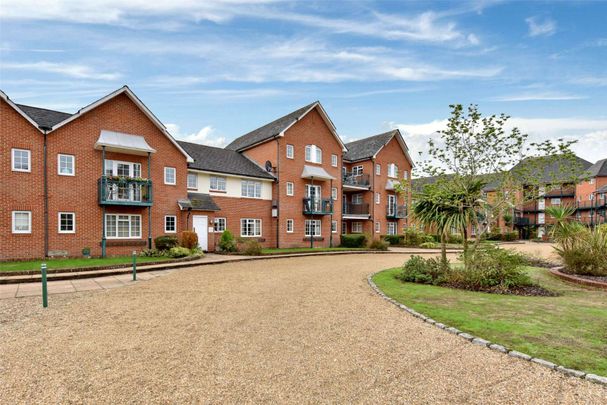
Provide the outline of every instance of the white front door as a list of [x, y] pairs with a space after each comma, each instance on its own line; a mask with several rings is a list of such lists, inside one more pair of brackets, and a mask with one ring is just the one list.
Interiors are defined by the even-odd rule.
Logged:
[[208, 249], [208, 216], [194, 215], [193, 218], [193, 231], [197, 234], [199, 247], [206, 252]]

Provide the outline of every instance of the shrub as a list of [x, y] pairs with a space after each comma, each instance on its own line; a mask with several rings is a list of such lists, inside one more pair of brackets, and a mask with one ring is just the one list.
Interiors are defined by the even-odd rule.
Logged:
[[523, 255], [504, 249], [493, 246], [488, 246], [474, 252], [469, 261], [468, 268], [459, 267], [450, 273], [449, 279], [449, 283], [465, 289], [474, 290], [483, 290], [493, 288], [500, 290], [508, 290], [512, 288], [532, 285], [531, 280], [524, 270], [524, 266], [526, 261]]
[[402, 245], [404, 241], [404, 235], [386, 235], [382, 237], [385, 241], [391, 245]]
[[461, 244], [463, 243], [463, 239], [462, 235], [458, 234], [449, 234], [447, 237], [447, 243], [452, 244]]
[[262, 255], [262, 245], [256, 240], [252, 239], [245, 242], [245, 246], [243, 252], [247, 255], [254, 256], [258, 256]]
[[361, 248], [367, 246], [367, 236], [363, 234], [342, 234], [341, 237], [341, 247], [356, 248]]
[[139, 254], [140, 256], [147, 257], [161, 257], [166, 256], [166, 251], [161, 251], [157, 249], [143, 249]]
[[156, 249], [161, 250], [169, 250], [174, 247], [178, 246], [178, 240], [176, 236], [170, 235], [162, 235], [164, 236], [159, 236], [154, 239], [154, 242]]
[[237, 250], [237, 243], [233, 235], [229, 230], [225, 230], [222, 234], [218, 245], [220, 250], [224, 252], [236, 252]]
[[189, 249], [193, 249], [198, 246], [198, 237], [196, 233], [192, 231], [187, 230], [182, 232], [181, 231], [180, 240], [180, 244], [181, 246]]
[[401, 272], [395, 276], [402, 281], [419, 283], [424, 284], [431, 284], [438, 285], [444, 283], [447, 273], [449, 272], [448, 265], [441, 264], [440, 260], [433, 258], [425, 259], [420, 256], [415, 255], [405, 263]]
[[607, 276], [607, 229], [600, 227], [590, 230], [584, 227], [580, 227], [575, 226], [574, 232], [566, 232], [567, 236], [559, 239], [555, 249], [565, 264], [568, 272], [581, 275], [602, 276]]
[[425, 242], [419, 245], [420, 248], [435, 249], [439, 247], [439, 246], [437, 243], [433, 242]]
[[502, 240], [505, 241], [516, 241], [518, 238], [518, 233], [516, 232], [509, 232], [502, 234]]
[[172, 247], [168, 252], [168, 256], [174, 258], [188, 257], [191, 253], [190, 249], [184, 247], [178, 246], [174, 247]]
[[373, 240], [370, 244], [368, 248], [372, 250], [387, 251], [389, 244], [385, 241], [380, 239], [378, 240]]
[[500, 232], [491, 231], [493, 232], [489, 233], [486, 237], [486, 240], [493, 241], [498, 241], [502, 240], [503, 236]]

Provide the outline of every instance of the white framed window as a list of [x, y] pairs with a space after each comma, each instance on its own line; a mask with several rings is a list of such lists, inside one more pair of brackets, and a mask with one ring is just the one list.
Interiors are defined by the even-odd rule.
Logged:
[[381, 175], [381, 166], [380, 164], [376, 164], [375, 169], [375, 174], [377, 175]]
[[376, 233], [380, 233], [381, 229], [381, 223], [378, 221], [376, 221], [375, 224], [375, 231]]
[[331, 191], [332, 199], [335, 201], [337, 201], [338, 197], [338, 189], [336, 187], [332, 187]]
[[30, 150], [20, 149], [11, 149], [11, 158], [12, 164], [11, 162], [12, 171], [25, 172], [31, 172], [31, 154]]
[[292, 219], [287, 219], [286, 224], [286, 232], [289, 233], [293, 233], [294, 231], [294, 220]]
[[164, 227], [165, 233], [176, 233], [176, 216], [172, 215], [168, 215], [164, 217]]
[[316, 163], [321, 164], [322, 162], [322, 151], [318, 146], [314, 145], [306, 145], [305, 150], [305, 160], [308, 162]]
[[12, 211], [12, 233], [19, 234], [29, 234], [32, 232], [31, 217], [31, 211]]
[[388, 166], [388, 176], [392, 178], [398, 178], [398, 167], [396, 164], [392, 163], [391, 162]]
[[332, 154], [331, 157], [331, 164], [333, 167], [337, 167], [338, 165], [338, 156], [336, 154]]
[[359, 166], [354, 166], [352, 169], [352, 174], [355, 175], [359, 175], [363, 174], [363, 166], [361, 165]]
[[342, 224], [341, 231], [342, 229], [342, 234], [347, 234], [347, 223], [342, 221], [342, 222], [341, 226]]
[[195, 173], [188, 173], [187, 178], [187, 188], [190, 189], [197, 189], [198, 187], [198, 175]]
[[406, 180], [408, 180], [409, 176], [409, 172], [406, 170], [404, 170], [403, 173], [403, 178]]
[[331, 232], [333, 233], [337, 233], [337, 221], [335, 220], [334, 219], [331, 223]]
[[141, 163], [128, 162], [111, 160], [106, 160], [104, 164], [105, 168], [105, 175], [108, 176], [131, 177], [141, 177]]
[[363, 194], [359, 193], [352, 195], [352, 204], [362, 204], [363, 202]]
[[397, 233], [397, 224], [394, 222], [388, 222], [388, 227], [387, 231], [388, 235], [396, 235]]
[[594, 194], [589, 194], [589, 200], [592, 201], [594, 200]]
[[538, 224], [544, 224], [545, 222], [545, 213], [538, 213]]
[[292, 182], [287, 182], [286, 185], [286, 194], [289, 196], [293, 196], [294, 194], [294, 183]]
[[216, 232], [222, 232], [226, 230], [226, 225], [227, 223], [226, 218], [220, 217], [218, 217], [214, 219], [213, 226], [213, 231]]
[[353, 233], [362, 233], [363, 231], [363, 226], [362, 222], [352, 222], [351, 227], [352, 234]]
[[212, 191], [216, 191], [225, 192], [226, 190], [226, 181], [227, 183], [226, 177], [218, 176], [211, 176], [210, 179], [210, 190]]
[[241, 180], [241, 195], [244, 197], [261, 198], [261, 182], [246, 180]]
[[241, 228], [240, 237], [260, 237], [262, 233], [262, 223], [261, 219], [243, 218], [241, 221]]
[[589, 184], [593, 185], [591, 184], [595, 184], [595, 178], [590, 178], [589, 183]]
[[75, 156], [71, 155], [63, 154], [58, 154], [58, 175], [69, 176], [75, 176]]
[[176, 169], [172, 167], [165, 167], [164, 170], [164, 183], [170, 185], [175, 185], [176, 183]]
[[376, 192], [375, 195], [375, 202], [376, 204], [380, 204], [381, 200], [381, 194], [378, 192]]
[[305, 220], [305, 236], [309, 237], [312, 236], [316, 237], [321, 236], [321, 220]]
[[75, 233], [76, 222], [75, 219], [75, 213], [71, 212], [58, 212], [58, 233]]
[[111, 239], [136, 239], [141, 238], [141, 215], [113, 214], [106, 214], [106, 238]]
[[290, 144], [287, 144], [286, 147], [286, 157], [289, 159], [294, 159], [294, 146]]
[[551, 198], [551, 205], [556, 206], [562, 205], [561, 204], [561, 198]]

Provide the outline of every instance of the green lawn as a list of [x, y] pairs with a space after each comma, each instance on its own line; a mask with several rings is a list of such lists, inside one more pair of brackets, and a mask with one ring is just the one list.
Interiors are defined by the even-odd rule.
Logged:
[[[48, 269], [74, 268], [85, 267], [108, 266], [124, 264], [129, 266], [132, 262], [132, 256], [119, 256], [121, 257], [97, 258], [59, 258], [55, 259], [39, 260], [12, 262], [0, 262], [0, 272], [7, 272], [33, 270], [40, 270], [41, 263], [46, 263]], [[167, 257], [137, 257], [137, 263], [141, 263], [162, 261], [172, 259]]]
[[332, 248], [279, 248], [281, 249], [273, 248], [268, 248], [262, 249], [262, 254], [269, 254], [267, 255], [282, 253], [300, 253], [319, 252], [342, 251], [346, 251], [367, 250], [367, 248], [350, 248], [334, 247]]
[[607, 375], [607, 292], [585, 288], [563, 282], [551, 276], [546, 269], [528, 268], [529, 275], [541, 285], [563, 295], [556, 297], [530, 297], [499, 295], [458, 290], [442, 287], [401, 282], [393, 277], [400, 270], [396, 268], [376, 274], [373, 279], [379, 288], [392, 298], [440, 322], [513, 349], [569, 367], [601, 375]]

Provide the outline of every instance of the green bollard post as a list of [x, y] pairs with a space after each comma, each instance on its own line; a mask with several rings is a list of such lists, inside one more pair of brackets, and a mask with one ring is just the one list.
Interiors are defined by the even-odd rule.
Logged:
[[42, 263], [41, 266], [41, 270], [42, 292], [42, 296], [43, 306], [44, 308], [48, 307], [48, 301], [47, 280], [47, 267], [46, 263]]
[[136, 259], [137, 255], [136, 251], [133, 251], [132, 256], [132, 263], [133, 268], [132, 273], [132, 280], [135, 281], [136, 281]]

